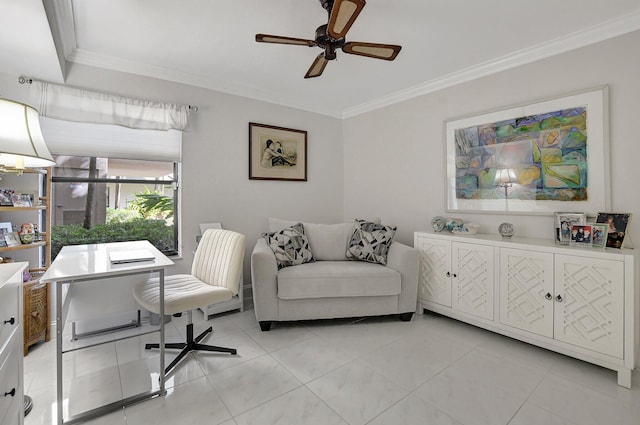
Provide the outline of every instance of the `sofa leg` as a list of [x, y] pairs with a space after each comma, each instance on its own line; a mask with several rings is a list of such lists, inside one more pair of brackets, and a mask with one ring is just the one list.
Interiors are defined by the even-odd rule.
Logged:
[[400, 320], [406, 322], [412, 321], [411, 320], [414, 313], [412, 312], [407, 312], [405, 313], [401, 313], [399, 316]]
[[272, 321], [260, 321], [259, 323], [261, 330], [261, 331], [265, 332], [270, 330], [272, 323]]

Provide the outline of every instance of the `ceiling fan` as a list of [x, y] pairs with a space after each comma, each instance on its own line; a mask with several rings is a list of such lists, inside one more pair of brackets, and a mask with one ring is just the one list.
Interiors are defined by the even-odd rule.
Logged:
[[320, 53], [311, 65], [304, 78], [319, 77], [323, 72], [328, 62], [337, 58], [336, 49], [340, 48], [345, 53], [392, 61], [396, 58], [402, 47], [398, 45], [358, 42], [345, 42], [345, 36], [366, 4], [366, 0], [319, 0], [323, 8], [327, 10], [329, 16], [328, 23], [317, 28], [314, 40], [263, 34], [256, 34], [256, 42], [307, 46], [323, 48], [324, 52]]

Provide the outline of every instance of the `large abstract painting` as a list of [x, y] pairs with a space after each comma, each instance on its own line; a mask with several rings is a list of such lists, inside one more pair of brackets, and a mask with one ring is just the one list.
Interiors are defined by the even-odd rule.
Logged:
[[558, 211], [576, 211], [595, 212], [609, 207], [608, 164], [607, 87], [475, 116], [446, 122], [447, 162], [447, 211], [492, 211], [543, 214]]

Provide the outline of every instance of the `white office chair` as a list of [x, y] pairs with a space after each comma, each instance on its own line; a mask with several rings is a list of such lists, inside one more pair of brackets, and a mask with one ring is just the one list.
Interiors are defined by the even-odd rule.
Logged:
[[[238, 293], [232, 297], [232, 299], [225, 302], [208, 305], [199, 308], [203, 313], [205, 320], [208, 320], [209, 316], [229, 311], [237, 310], [244, 311], [243, 304], [243, 287], [244, 281], [242, 272], [239, 279], [240, 280]], [[222, 229], [222, 224], [219, 222], [212, 222], [208, 223], [200, 223], [199, 226], [201, 235], [196, 237], [196, 243], [199, 243], [200, 239], [207, 229]]]
[[[165, 369], [166, 374], [188, 353], [195, 350], [229, 353], [235, 355], [236, 349], [199, 344], [201, 340], [213, 330], [211, 326], [195, 338], [193, 336], [192, 310], [202, 306], [227, 301], [237, 294], [242, 271], [245, 249], [245, 236], [232, 231], [219, 229], [209, 229], [203, 234], [195, 253], [191, 274], [165, 276], [165, 315], [188, 312], [187, 335], [185, 343], [166, 343], [165, 348], [182, 350], [178, 355]], [[159, 314], [159, 278], [152, 278], [134, 288], [133, 295], [137, 302], [147, 310]], [[145, 344], [145, 349], [159, 348], [159, 344]]]

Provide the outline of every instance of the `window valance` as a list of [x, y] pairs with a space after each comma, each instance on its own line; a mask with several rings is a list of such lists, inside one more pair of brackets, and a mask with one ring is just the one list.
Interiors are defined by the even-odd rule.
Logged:
[[89, 156], [109, 158], [132, 159], [175, 162], [181, 161], [182, 132], [177, 130], [159, 131], [153, 130], [131, 129], [116, 125], [100, 125], [89, 123], [73, 122], [41, 117], [40, 122], [44, 138], [51, 153], [59, 155], [84, 156]]
[[184, 130], [188, 127], [189, 106], [137, 99], [39, 81], [33, 81], [30, 90], [31, 103], [39, 112], [41, 116], [69, 121], [100, 124], [114, 124], [135, 129], [158, 130]]

